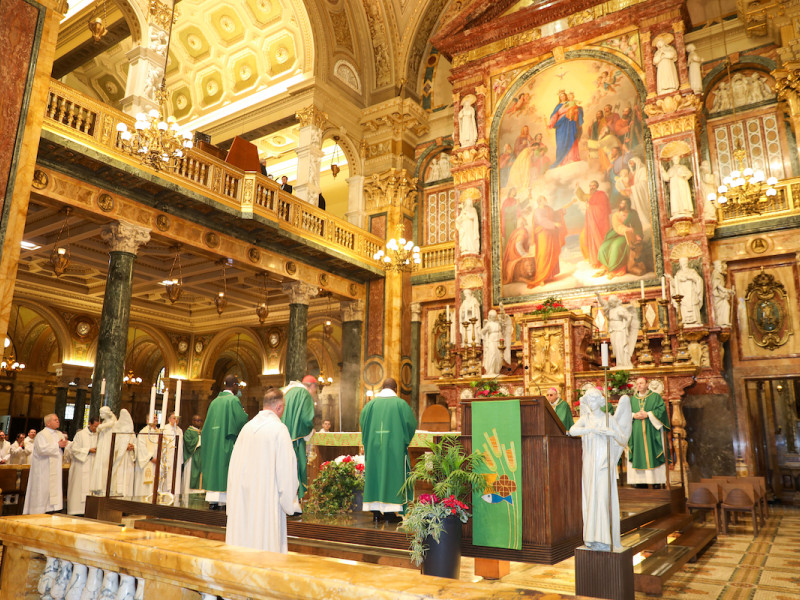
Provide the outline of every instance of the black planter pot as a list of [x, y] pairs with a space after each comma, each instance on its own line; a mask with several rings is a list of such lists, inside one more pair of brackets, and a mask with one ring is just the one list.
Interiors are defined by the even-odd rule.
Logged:
[[422, 574], [455, 579], [459, 579], [461, 552], [461, 540], [462, 524], [457, 515], [451, 515], [445, 519], [444, 526], [438, 543], [429, 535], [424, 542], [428, 549], [423, 560], [421, 567]]
[[351, 507], [352, 512], [361, 512], [363, 507], [363, 490], [358, 491], [354, 492], [354, 498]]

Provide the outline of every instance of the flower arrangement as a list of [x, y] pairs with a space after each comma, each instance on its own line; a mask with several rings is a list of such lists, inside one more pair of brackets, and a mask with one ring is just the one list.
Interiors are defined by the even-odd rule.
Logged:
[[629, 372], [625, 371], [615, 371], [617, 370], [609, 372], [607, 388], [609, 395], [621, 396], [621, 395], [630, 393], [634, 387], [632, 383], [629, 383]]
[[562, 312], [566, 311], [566, 308], [560, 300], [554, 297], [549, 297], [541, 303], [535, 306], [533, 310], [526, 314], [532, 315], [547, 316], [553, 313]]
[[321, 465], [319, 474], [309, 486], [309, 494], [310, 498], [305, 505], [305, 511], [310, 514], [329, 515], [334, 515], [346, 512], [350, 509], [354, 499], [355, 493], [364, 489], [364, 459], [362, 455], [356, 456], [342, 455], [331, 461], [327, 461]]
[[482, 475], [472, 472], [475, 466], [482, 463], [483, 459], [479, 451], [466, 455], [457, 436], [444, 435], [439, 442], [428, 442], [428, 450], [415, 464], [404, 484], [403, 490], [413, 490], [416, 482], [423, 482], [432, 486], [433, 494], [421, 494], [417, 500], [411, 503], [405, 513], [400, 528], [410, 534], [411, 559], [417, 565], [421, 564], [428, 549], [424, 540], [429, 536], [438, 543], [446, 517], [456, 515], [463, 524], [471, 516], [468, 506], [463, 502], [471, 493], [472, 486], [482, 487], [486, 483]]
[[475, 398], [499, 396], [509, 396], [506, 392], [500, 389], [500, 385], [496, 379], [479, 379], [471, 382], [470, 386], [474, 391], [473, 393]]

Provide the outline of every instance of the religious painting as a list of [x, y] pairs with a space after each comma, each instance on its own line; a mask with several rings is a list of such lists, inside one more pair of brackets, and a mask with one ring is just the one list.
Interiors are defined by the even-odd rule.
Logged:
[[499, 106], [492, 130], [493, 152], [494, 284], [505, 301], [524, 301], [528, 296], [618, 284], [638, 285], [639, 280], [655, 279], [655, 251], [659, 240], [654, 188], [649, 167], [652, 149], [646, 141], [640, 101], [643, 86], [633, 71], [616, 56], [605, 60], [580, 58], [552, 64], [524, 77], [508, 92]]
[[641, 57], [638, 31], [633, 31], [628, 33], [612, 38], [601, 41], [598, 45], [616, 50], [641, 66]]
[[745, 298], [750, 336], [757, 345], [769, 350], [773, 350], [785, 344], [793, 333], [791, 318], [787, 309], [787, 293], [784, 285], [778, 281], [774, 276], [762, 270], [747, 287]]

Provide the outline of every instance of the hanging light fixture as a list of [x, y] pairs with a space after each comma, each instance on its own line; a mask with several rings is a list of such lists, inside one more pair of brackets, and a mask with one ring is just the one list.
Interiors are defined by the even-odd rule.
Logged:
[[142, 378], [135, 375], [132, 368], [133, 356], [133, 352], [135, 345], [136, 335], [137, 331], [134, 327], [134, 335], [128, 357], [126, 360], [127, 368], [126, 374], [123, 377], [123, 383], [129, 385], [136, 385], [142, 383]]
[[169, 36], [167, 40], [162, 77], [159, 90], [155, 94], [156, 108], [151, 109], [147, 114], [143, 113], [136, 114], [135, 132], [129, 132], [126, 123], [119, 123], [116, 128], [120, 145], [124, 151], [133, 157], [137, 157], [141, 164], [157, 171], [164, 170], [174, 170], [182, 161], [185, 152], [193, 147], [193, 134], [190, 130], [180, 134], [176, 119], [173, 115], [165, 119], [167, 94], [166, 87], [166, 74], [173, 27], [175, 20], [175, 2], [172, 6], [172, 11], [169, 23]]
[[258, 317], [260, 325], [264, 325], [269, 315], [268, 302], [267, 277], [267, 273], [262, 273], [263, 278], [263, 282], [262, 287], [264, 299], [256, 308], [256, 313]]
[[[736, 169], [731, 172], [729, 176], [724, 177], [716, 193], [709, 192], [707, 199], [722, 208], [726, 207], [738, 209], [736, 213], [746, 216], [760, 214], [770, 198], [776, 196], [778, 192], [773, 188], [778, 182], [777, 178], [773, 176], [767, 178], [763, 170], [751, 168], [747, 163], [747, 153], [742, 145], [741, 140], [737, 139], [733, 153]], [[733, 118], [734, 128], [737, 122], [736, 101], [733, 92], [731, 68], [731, 62], [728, 54], [724, 21], [720, 20], [726, 61], [726, 68]], [[732, 127], [730, 134], [734, 135]], [[740, 122], [738, 126], [743, 127]]]
[[[333, 327], [330, 315], [330, 300], [332, 296], [332, 292], [326, 292], [328, 299], [328, 311], [327, 309], [328, 316], [324, 322], [322, 330], [323, 334], [323, 348], [325, 348], [333, 332]], [[324, 365], [320, 364], [320, 373], [317, 379], [318, 387], [320, 393], [324, 387], [333, 383], [333, 378], [324, 374]]]
[[[167, 295], [172, 304], [176, 303], [180, 298], [183, 290], [182, 285], [182, 269], [180, 259], [180, 246], [176, 246], [176, 254], [171, 267], [168, 279], [163, 282], [165, 286]], [[173, 275], [176, 265], [178, 269], [178, 276], [176, 279]]]
[[215, 297], [214, 301], [218, 315], [222, 316], [221, 315], [227, 305], [227, 300], [225, 296], [227, 291], [226, 282], [226, 275], [227, 259], [222, 261], [222, 268], [223, 290], [219, 292], [217, 297]]
[[[60, 229], [55, 243], [51, 252], [50, 263], [56, 276], [59, 277], [64, 273], [70, 264], [70, 247], [69, 242], [70, 232], [68, 219], [72, 211], [71, 207], [64, 208], [65, 220]], [[62, 236], [66, 229], [66, 236], [64, 245], [61, 244]]]
[[334, 180], [341, 170], [337, 163], [338, 163], [338, 154], [339, 150], [338, 143], [339, 139], [340, 139], [338, 135], [334, 135], [333, 139], [335, 142], [335, 147], [333, 155], [331, 160], [331, 164], [330, 168]]
[[[6, 336], [4, 342], [3, 357], [0, 363], [0, 374], [6, 375], [24, 370], [26, 367], [25, 363], [18, 362], [16, 358], [16, 351], [15, 347], [10, 336]], [[17, 314], [15, 318], [14, 336], [15, 338], [19, 328], [20, 310], [19, 304], [17, 307]]]
[[373, 256], [374, 260], [379, 261], [385, 270], [389, 271], [406, 272], [410, 272], [418, 268], [421, 261], [420, 248], [414, 244], [412, 240], [406, 240], [403, 236], [403, 224], [397, 224], [396, 229], [395, 236], [387, 241], [385, 250], [383, 249], [378, 250]]
[[104, 0], [103, 5], [103, 10], [104, 14], [102, 18], [99, 15], [92, 19], [88, 23], [88, 27], [92, 35], [94, 42], [98, 42], [109, 32], [106, 25], [107, 21], [107, 1]]

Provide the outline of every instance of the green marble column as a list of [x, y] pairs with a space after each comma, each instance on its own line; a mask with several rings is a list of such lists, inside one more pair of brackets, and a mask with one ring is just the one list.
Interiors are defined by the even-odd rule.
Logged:
[[80, 387], [76, 390], [75, 403], [75, 409], [74, 416], [69, 429], [69, 433], [70, 439], [74, 439], [75, 435], [82, 427], [84, 417], [86, 398], [88, 390], [85, 388]]
[[[147, 229], [124, 222], [117, 222], [109, 225], [103, 230], [102, 237], [110, 246], [110, 258], [99, 331], [97, 352], [95, 360], [91, 397], [90, 416], [98, 416], [103, 403], [109, 406], [115, 414], [119, 413], [124, 364], [127, 346], [127, 339], [131, 302], [133, 268], [139, 245], [149, 241], [150, 235]], [[102, 382], [105, 378], [105, 401], [101, 396]]]
[[[359, 431], [360, 408], [362, 359], [364, 306], [362, 301], [356, 300], [341, 303], [342, 325], [342, 364], [340, 388], [341, 414], [341, 422], [339, 426], [341, 431]], [[334, 412], [338, 419], [338, 411]]]
[[285, 374], [285, 382], [288, 383], [293, 380], [300, 381], [307, 373], [307, 331], [308, 313], [310, 298], [318, 294], [318, 288], [302, 282], [294, 282], [283, 286], [284, 291], [289, 297], [290, 310], [289, 329], [287, 340], [287, 348]]
[[420, 366], [421, 354], [421, 305], [415, 302], [410, 305], [411, 314], [411, 394], [410, 405], [419, 420], [419, 402], [420, 380], [421, 364]]
[[65, 412], [67, 403], [68, 389], [66, 382], [59, 382], [59, 385], [56, 389], [54, 412], [58, 417], [63, 429], [64, 424]]

